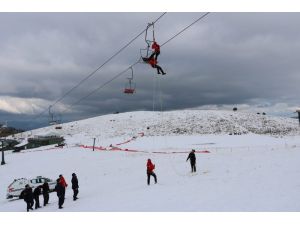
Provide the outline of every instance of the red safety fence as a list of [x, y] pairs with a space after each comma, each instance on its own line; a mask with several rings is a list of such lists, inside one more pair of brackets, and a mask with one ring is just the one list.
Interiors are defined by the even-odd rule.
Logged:
[[[95, 146], [94, 148], [95, 150], [106, 151], [122, 151], [126, 152], [143, 153], [149, 153], [166, 154], [178, 154], [183, 153], [185, 154], [191, 152], [189, 151], [173, 151], [169, 152], [167, 151], [146, 151], [140, 150], [128, 149], [124, 149], [116, 147], [114, 147], [106, 148], [101, 146], [99, 147]], [[87, 149], [93, 149], [93, 146], [80, 145], [79, 147]], [[197, 153], [211, 153], [207, 150], [198, 150], [194, 152]]]
[[[137, 139], [139, 137], [143, 137], [145, 133], [141, 132], [137, 134], [139, 135], [137, 136], [135, 136], [128, 140], [121, 143], [116, 144], [116, 146], [110, 145], [109, 147], [105, 147], [99, 146], [101, 147], [93, 146], [80, 145], [79, 147], [87, 149], [93, 149], [94, 147], [94, 150], [111, 151], [120, 151], [129, 152], [133, 152], [138, 153], [136, 152], [143, 153], [148, 153], [167, 154], [172, 154], [183, 153], [185, 154], [191, 152], [189, 151], [182, 151], [178, 152], [174, 151], [170, 152], [164, 151], [148, 151], [129, 149], [123, 149], [119, 147], [115, 147], [121, 145], [126, 144], [132, 141]], [[210, 153], [209, 151], [205, 150], [197, 150], [199, 151], [195, 151], [195, 153]]]

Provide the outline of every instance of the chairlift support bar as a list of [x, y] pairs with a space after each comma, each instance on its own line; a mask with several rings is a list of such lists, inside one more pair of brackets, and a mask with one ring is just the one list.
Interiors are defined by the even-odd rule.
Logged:
[[[148, 57], [150, 48], [150, 44], [155, 41], [155, 33], [154, 22], [150, 23], [148, 23], [145, 34], [145, 41], [147, 45], [147, 48], [145, 49], [140, 49], [141, 56], [143, 57], [142, 51], [145, 50], [146, 50], [146, 57]], [[152, 26], [152, 39], [153, 40], [149, 39], [148, 34], [149, 28], [151, 28]]]
[[[148, 23], [145, 34], [145, 40], [149, 47], [150, 47], [150, 43], [155, 41], [155, 35], [154, 22], [150, 23]], [[149, 40], [148, 37], [148, 31], [151, 26], [152, 28], [152, 40]]]
[[130, 78], [126, 78], [132, 80], [133, 80], [133, 69], [131, 65], [130, 67], [131, 73], [131, 77]]

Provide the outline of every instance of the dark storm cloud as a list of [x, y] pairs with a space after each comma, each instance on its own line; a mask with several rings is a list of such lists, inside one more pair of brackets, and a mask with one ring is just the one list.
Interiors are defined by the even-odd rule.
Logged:
[[[134, 79], [137, 91], [136, 95], [128, 96], [121, 93], [126, 84], [130, 71], [94, 94], [71, 107], [71, 111], [62, 115], [65, 120], [88, 117], [118, 111], [122, 112], [132, 110], [152, 110], [153, 104], [159, 109], [159, 102], [162, 98], [164, 109], [179, 109], [210, 105], [258, 104], [261, 102], [269, 102], [273, 104], [283, 102], [290, 105], [298, 103], [299, 66], [300, 32], [298, 28], [300, 24], [300, 13], [211, 13], [210, 15], [162, 47], [159, 63], [167, 72], [167, 76], [156, 78], [155, 71], [149, 65], [139, 64], [134, 67]], [[1, 13], [0, 18], [0, 27], [2, 35], [0, 37], [0, 70], [1, 82], [0, 95], [26, 99], [33, 98], [45, 100], [44, 105], [50, 104], [63, 95], [145, 28], [146, 23], [156, 19], [162, 13]], [[58, 104], [52, 110], [61, 115], [63, 110], [91, 92], [138, 60], [140, 48], [145, 48], [144, 36], [141, 37], [89, 79], [63, 99], [61, 109]], [[199, 17], [202, 13], [168, 13], [155, 25], [157, 42], [163, 43]], [[4, 118], [15, 118], [21, 116], [13, 115]]]

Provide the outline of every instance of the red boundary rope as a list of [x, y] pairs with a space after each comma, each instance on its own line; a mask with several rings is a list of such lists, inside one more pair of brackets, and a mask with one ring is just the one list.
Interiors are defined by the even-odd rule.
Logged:
[[[140, 150], [128, 149], [124, 149], [116, 147], [108, 148], [100, 146], [100, 147], [95, 146], [94, 149], [100, 151], [122, 151], [126, 152], [143, 153], [149, 153], [166, 154], [179, 154], [183, 153], [185, 154], [191, 152], [189, 151], [178, 151], [180, 152], [174, 151], [170, 152], [162, 151], [146, 151]], [[87, 149], [93, 149], [93, 146], [80, 145], [79, 147]], [[207, 150], [198, 150], [194, 152], [197, 153], [211, 153]]]

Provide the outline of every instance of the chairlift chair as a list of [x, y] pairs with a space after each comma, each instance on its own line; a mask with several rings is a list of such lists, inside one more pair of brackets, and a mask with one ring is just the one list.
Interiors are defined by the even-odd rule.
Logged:
[[131, 71], [131, 77], [127, 78], [128, 79], [128, 83], [127, 83], [123, 92], [126, 94], [133, 94], [135, 91], [135, 87], [136, 87], [135, 83], [132, 82], [133, 78], [133, 69], [134, 68], [130, 67]]
[[126, 94], [133, 94], [135, 91], [135, 84], [133, 84], [131, 79], [128, 78], [129, 82], [125, 87], [124, 92]]

